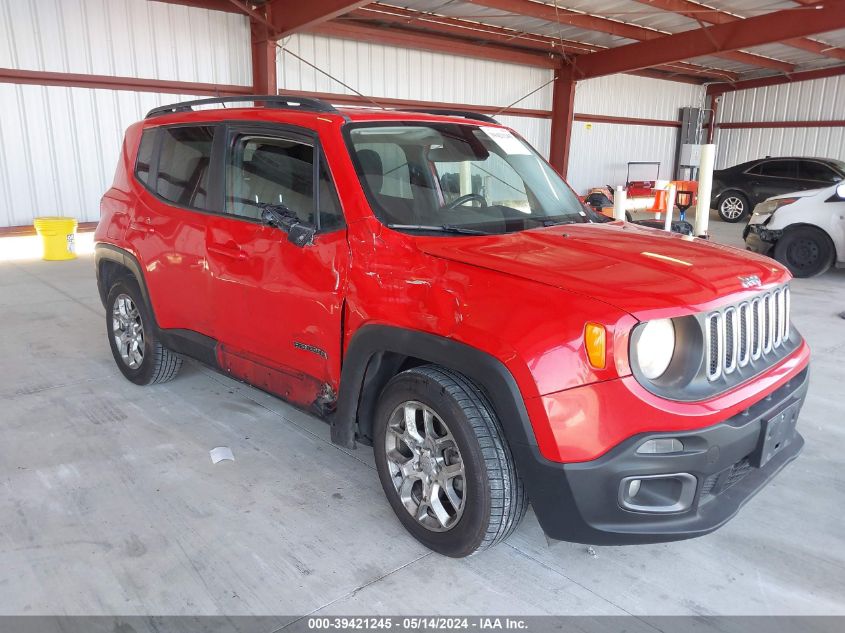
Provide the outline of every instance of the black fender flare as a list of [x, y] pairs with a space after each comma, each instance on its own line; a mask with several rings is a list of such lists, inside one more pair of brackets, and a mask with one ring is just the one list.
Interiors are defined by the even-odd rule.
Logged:
[[344, 357], [337, 407], [331, 421], [331, 436], [334, 443], [350, 448], [354, 447], [359, 415], [372, 415], [378, 394], [367, 394], [368, 375], [372, 375], [374, 364], [385, 352], [440, 365], [461, 373], [481, 387], [497, 414], [509, 443], [533, 446], [537, 444], [522, 394], [513, 376], [503, 363], [488, 353], [452, 339], [420, 331], [384, 325], [365, 325], [354, 334]]
[[155, 320], [149, 293], [140, 263], [132, 253], [120, 247], [106, 243], [96, 243], [95, 248], [95, 264], [98, 287], [102, 303], [106, 308], [106, 301], [109, 290], [101, 277], [103, 261], [111, 261], [125, 268], [131, 272], [138, 284], [143, 298]]
[[[331, 442], [354, 449], [359, 416], [373, 415], [382, 384], [379, 380], [368, 386], [367, 375], [385, 352], [437, 364], [461, 373], [478, 385], [490, 401], [501, 424], [516, 467], [541, 526], [549, 534], [556, 525], [569, 519], [561, 516], [563, 509], [575, 507], [573, 493], [566, 477], [563, 464], [549, 461], [540, 452], [521, 392], [512, 374], [501, 361], [485, 352], [454, 340], [424, 332], [383, 325], [365, 325], [355, 333], [350, 343], [343, 363], [337, 408], [331, 418]], [[393, 376], [402, 364], [397, 362], [386, 367], [386, 375]]]

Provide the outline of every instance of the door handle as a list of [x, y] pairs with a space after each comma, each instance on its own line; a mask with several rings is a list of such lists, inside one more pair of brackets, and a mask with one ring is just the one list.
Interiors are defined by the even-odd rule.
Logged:
[[234, 259], [241, 260], [247, 259], [247, 252], [239, 247], [234, 247], [212, 244], [208, 246], [209, 252], [222, 256]]

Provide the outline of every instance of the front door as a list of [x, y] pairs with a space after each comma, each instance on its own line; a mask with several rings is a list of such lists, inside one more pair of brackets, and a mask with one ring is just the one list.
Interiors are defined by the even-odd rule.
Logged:
[[[332, 400], [339, 383], [342, 333], [342, 312], [349, 253], [340, 207], [315, 134], [276, 126], [236, 126], [228, 128], [224, 174], [224, 213], [209, 220], [206, 241], [211, 281], [211, 298], [216, 310], [215, 335], [219, 342], [218, 359], [225, 371], [304, 407], [320, 399]], [[263, 205], [276, 205], [276, 210], [293, 212], [300, 224], [316, 229], [312, 243], [300, 245], [291, 242], [283, 229], [268, 225], [262, 218]]]
[[751, 183], [752, 205], [756, 204], [770, 197], [801, 190], [806, 188], [798, 176], [798, 166], [797, 161], [790, 159], [775, 159], [763, 162], [753, 169], [753, 174]]

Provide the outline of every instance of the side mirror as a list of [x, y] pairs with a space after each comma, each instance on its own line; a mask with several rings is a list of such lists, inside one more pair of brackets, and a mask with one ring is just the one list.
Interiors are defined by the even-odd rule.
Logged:
[[836, 194], [840, 199], [845, 200], [845, 181], [843, 181], [843, 182], [839, 184], [836, 190]]
[[312, 244], [316, 231], [315, 227], [306, 224], [294, 223], [287, 231], [288, 241], [299, 247], [303, 247]]
[[285, 206], [280, 204], [262, 204], [260, 206], [262, 211], [261, 216], [262, 220], [266, 225], [284, 230], [287, 234], [288, 241], [299, 247], [303, 247], [312, 243], [316, 232], [316, 228], [308, 224], [301, 223], [297, 215], [291, 210]]

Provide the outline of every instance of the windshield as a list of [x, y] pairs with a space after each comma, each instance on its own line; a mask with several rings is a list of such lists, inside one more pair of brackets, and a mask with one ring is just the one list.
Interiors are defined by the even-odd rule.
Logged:
[[588, 217], [580, 200], [553, 169], [527, 144], [504, 128], [446, 123], [411, 122], [399, 123], [348, 126], [348, 137], [357, 174], [377, 216], [387, 225], [398, 230], [439, 232], [453, 234], [498, 234], [557, 224], [589, 222]]

